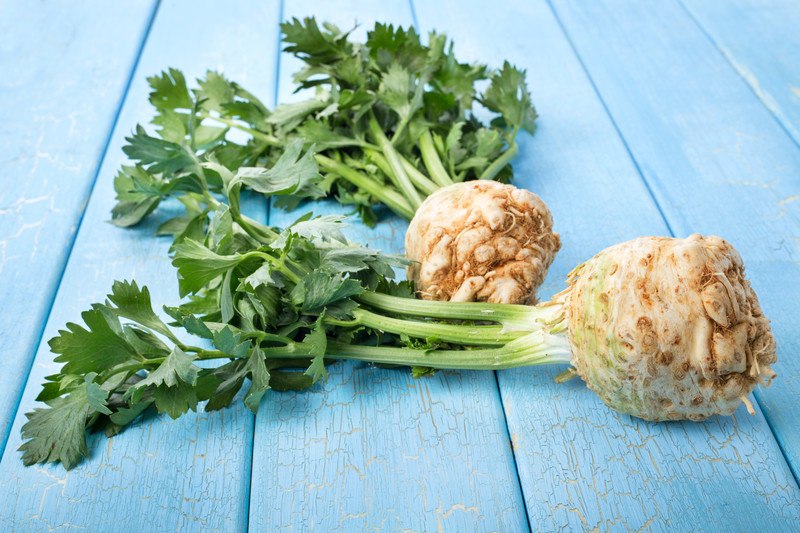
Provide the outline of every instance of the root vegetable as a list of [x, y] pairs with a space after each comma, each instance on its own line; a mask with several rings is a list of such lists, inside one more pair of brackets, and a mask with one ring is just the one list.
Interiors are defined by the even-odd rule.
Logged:
[[575, 371], [610, 407], [648, 420], [703, 419], [714, 414], [732, 414], [758, 383], [768, 383], [774, 375], [770, 365], [776, 361], [776, 346], [769, 324], [745, 275], [741, 257], [731, 245], [719, 237], [693, 235], [686, 239], [640, 238], [608, 248], [572, 272], [568, 289], [556, 298], [565, 308]]
[[560, 247], [559, 235], [553, 231], [552, 215], [545, 204], [535, 193], [497, 182], [481, 180], [454, 184], [438, 190], [424, 201], [410, 223], [405, 240], [406, 256], [414, 262], [408, 269], [408, 274], [423, 299], [458, 301], [485, 301], [497, 303], [535, 303], [535, 293]]

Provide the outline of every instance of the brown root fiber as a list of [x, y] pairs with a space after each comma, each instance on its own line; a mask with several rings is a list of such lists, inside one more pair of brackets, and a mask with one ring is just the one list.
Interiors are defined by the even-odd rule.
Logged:
[[406, 233], [406, 255], [415, 262], [408, 268], [408, 278], [413, 281], [422, 298], [432, 300], [467, 301], [485, 301], [497, 303], [536, 303], [535, 293], [560, 247], [559, 235], [553, 232], [552, 216], [545, 203], [533, 192], [492, 181], [469, 181], [442, 188], [428, 197], [417, 211]]
[[693, 235], [685, 239], [644, 237], [608, 248], [577, 268], [570, 276], [568, 289], [557, 296], [565, 305], [573, 354], [573, 366], [586, 383], [611, 408], [645, 419], [658, 421], [683, 419], [700, 420], [716, 414], [731, 415], [759, 383], [768, 384], [775, 375], [770, 366], [776, 361], [776, 345], [769, 324], [745, 275], [742, 259], [731, 245], [719, 237]]

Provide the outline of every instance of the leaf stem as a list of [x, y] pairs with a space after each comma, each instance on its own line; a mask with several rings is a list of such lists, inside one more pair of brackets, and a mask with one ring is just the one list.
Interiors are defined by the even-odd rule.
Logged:
[[340, 176], [351, 183], [377, 198], [398, 215], [409, 221], [413, 216], [414, 210], [406, 199], [396, 191], [386, 187], [376, 182], [368, 177], [344, 164], [320, 154], [316, 154], [315, 159], [322, 169]]
[[[268, 244], [276, 239], [279, 235], [273, 229], [247, 216], [237, 212], [231, 212], [232, 217], [240, 226], [240, 227], [252, 237], [264, 244]], [[205, 191], [205, 196], [209, 204], [216, 209], [224, 204], [215, 198], [209, 191]]]
[[361, 303], [373, 308], [396, 314], [431, 318], [499, 323], [509, 330], [530, 330], [535, 323], [557, 323], [561, 318], [564, 312], [559, 304], [547, 303], [536, 306], [529, 306], [510, 304], [497, 304], [482, 302], [453, 302], [431, 301], [399, 297], [373, 292], [366, 292], [355, 298]]
[[[419, 190], [427, 196], [438, 190], [438, 186], [426, 176], [420, 172], [409, 161], [399, 154], [399, 158], [411, 181]], [[388, 176], [398, 189], [400, 189], [400, 184], [393, 170], [386, 159], [383, 154], [376, 150], [365, 150], [365, 153], [370, 159], [382, 172]]]
[[401, 190], [408, 200], [415, 211], [422, 202], [422, 199], [409, 178], [400, 160], [399, 154], [385, 134], [373, 113], [371, 113], [369, 119], [369, 126], [371, 134], [386, 158], [400, 185]]
[[278, 236], [278, 234], [268, 227], [244, 215], [240, 214], [236, 214], [233, 218], [246, 232], [261, 243], [264, 244], [268, 244], [274, 241]]
[[401, 186], [395, 174], [386, 159], [377, 148], [375, 149], [365, 149], [364, 152], [367, 157], [385, 174], [398, 190], [400, 190]]
[[421, 172], [410, 162], [401, 155], [397, 154], [410, 180], [427, 196], [439, 189], [439, 186]]
[[292, 339], [286, 336], [260, 331], [253, 331], [242, 334], [242, 338], [255, 338], [261, 341], [279, 342], [284, 344], [288, 344], [294, 342]]
[[404, 319], [388, 317], [360, 308], [353, 311], [353, 316], [360, 325], [386, 332], [407, 335], [411, 337], [457, 343], [465, 345], [497, 346], [505, 344], [525, 334], [523, 331], [509, 331], [498, 325], [449, 324], [445, 323]]
[[197, 115], [202, 119], [210, 119], [222, 123], [239, 130], [247, 133], [269, 145], [280, 147], [285, 144], [280, 139], [276, 137], [246, 126], [234, 120], [212, 115], [204, 111], [198, 111]]
[[[572, 357], [566, 336], [562, 334], [552, 335], [539, 330], [518, 338], [500, 347], [466, 350], [421, 350], [403, 347], [352, 345], [328, 339], [325, 359], [350, 360], [358, 360], [372, 363], [411, 366], [423, 366], [441, 369], [497, 370], [525, 366], [548, 364], [570, 363]], [[280, 359], [310, 357], [310, 349], [296, 342], [292, 346], [263, 349], [267, 358]]]
[[350, 359], [366, 361], [374, 363], [413, 366], [423, 366], [440, 369], [489, 370], [496, 370], [535, 365], [570, 363], [572, 357], [564, 336], [555, 336], [535, 332], [519, 338], [501, 347], [470, 350], [435, 350], [427, 351], [405, 348], [378, 346], [348, 345], [329, 340], [326, 358], [346, 360]]
[[482, 180], [492, 180], [510, 161], [518, 152], [518, 146], [515, 140], [512, 140], [509, 148], [489, 165], [479, 177]]
[[443, 187], [454, 183], [442, 163], [434, 144], [430, 131], [426, 129], [419, 138], [419, 146], [424, 164], [434, 182]]
[[280, 272], [285, 275], [291, 281], [295, 284], [300, 283], [301, 277], [287, 266], [285, 262], [267, 253], [259, 251], [251, 251], [244, 254], [244, 257], [258, 257], [264, 259], [276, 268]]
[[218, 350], [200, 350], [197, 354], [197, 359], [200, 360], [228, 359], [233, 359], [232, 355]]
[[162, 356], [161, 358], [149, 359], [115, 367], [111, 369], [108, 374], [104, 374], [103, 378], [103, 382], [108, 381], [111, 377], [124, 372], [136, 372], [145, 368], [150, 365], [160, 365], [166, 358]]

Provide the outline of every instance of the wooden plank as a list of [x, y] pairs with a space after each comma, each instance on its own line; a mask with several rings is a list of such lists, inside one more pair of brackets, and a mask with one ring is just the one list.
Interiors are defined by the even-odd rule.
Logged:
[[[23, 412], [31, 410], [43, 376], [56, 370], [46, 344], [41, 344], [0, 468], [0, 529], [32, 531], [79, 528], [97, 531], [129, 531], [240, 530], [246, 528], [253, 417], [242, 405], [220, 413], [187, 415], [175, 422], [164, 416], [138, 424], [112, 439], [91, 438], [92, 457], [70, 473], [57, 466], [23, 468], [18, 451]], [[46, 340], [69, 320], [76, 320], [91, 302], [102, 299], [114, 280], [134, 278], [151, 287], [156, 305], [177, 302], [176, 277], [167, 255], [168, 240], [153, 237], [156, 220], [134, 230], [120, 230], [106, 223], [114, 198], [112, 180], [124, 157], [121, 151], [123, 140], [137, 122], [147, 123], [152, 115], [145, 78], [171, 65], [184, 70], [189, 80], [204, 73], [207, 68], [218, 68], [270, 101], [274, 83], [277, 37], [278, 2], [229, 2], [223, 10], [215, 3], [184, 0], [161, 4], [116, 128], [45, 331]], [[261, 201], [257, 216], [265, 216], [265, 203]]]
[[[651, 424], [609, 411], [578, 379], [558, 386], [552, 379], [560, 369], [532, 369], [498, 372], [530, 522], [534, 529], [631, 530], [717, 530], [795, 527], [798, 490], [762, 415], [751, 417], [742, 409], [734, 417], [714, 419], [703, 423]], [[459, 54], [497, 64], [505, 58], [527, 69], [533, 97], [541, 116], [535, 137], [522, 136], [521, 155], [515, 160], [517, 183], [539, 193], [549, 203], [564, 244], [543, 289], [544, 297], [562, 289], [567, 271], [609, 244], [645, 234], [667, 235], [669, 231], [615, 128], [546, 3], [518, 1], [495, 2], [489, 12], [478, 2], [415, 3], [422, 30], [438, 29], [454, 36]], [[650, 89], [641, 86], [626, 96], [632, 101]], [[659, 116], [638, 111], [646, 122], [657, 124]], [[589, 25], [603, 17], [586, 17]]]
[[797, 30], [800, 25], [800, 6], [795, 0], [681, 0], [687, 10], [738, 73], [793, 137], [796, 143], [800, 143], [800, 69], [797, 64], [800, 57], [800, 35]]
[[0, 351], [3, 355], [3, 371], [0, 375], [0, 453], [4, 447], [13, 417], [78, 226], [132, 70], [152, 14], [154, 2], [121, 2], [116, 6], [94, 0], [76, 5], [66, 2], [27, 5], [11, 2], [0, 3], [0, 73], [0, 107], [3, 117], [0, 123], [0, 176], [0, 296], [4, 312], [0, 327]]
[[[414, 380], [406, 369], [386, 370], [359, 364], [337, 364], [331, 369], [328, 381], [311, 392], [271, 394], [257, 416], [251, 493], [250, 526], [253, 531], [316, 529], [323, 531], [434, 531], [527, 531], [524, 509], [494, 376], [490, 373], [438, 373], [434, 378]], [[311, 1], [287, 2], [285, 18], [313, 15], [348, 28], [356, 20], [362, 25], [356, 34], [362, 39], [375, 20], [410, 25], [412, 20], [408, 4], [399, 0], [379, 4], [356, 0], [328, 5]], [[350, 237], [386, 251], [402, 252], [406, 224], [397, 218], [386, 218], [373, 231], [359, 225], [351, 228]], [[283, 225], [311, 208], [318, 213], [344, 212], [341, 206], [320, 202], [288, 214], [272, 208], [271, 223]], [[284, 55], [281, 65], [279, 92], [282, 101], [291, 97], [291, 74], [299, 65]]]
[[[560, 18], [659, 202], [677, 233], [696, 232], [722, 234], [740, 250], [766, 315], [770, 317], [779, 346], [776, 383], [770, 388], [757, 390], [756, 396], [796, 476], [800, 471], [800, 436], [796, 422], [800, 416], [800, 363], [794, 355], [800, 350], [800, 315], [795, 307], [800, 295], [796, 280], [800, 278], [800, 203], [796, 202], [800, 171], [800, 149], [678, 4], [663, 3], [644, 6], [608, 1], [576, 6], [558, 0], [553, 2]], [[800, 513], [800, 502], [794, 489], [792, 514]], [[780, 466], [766, 462], [771, 476]]]

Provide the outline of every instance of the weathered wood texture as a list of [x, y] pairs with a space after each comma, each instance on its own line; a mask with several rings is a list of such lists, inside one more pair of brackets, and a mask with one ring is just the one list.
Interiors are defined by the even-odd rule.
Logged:
[[94, 1], [75, 5], [66, 2], [29, 4], [0, 2], [0, 147], [0, 301], [4, 310], [0, 326], [0, 352], [3, 358], [3, 371], [0, 375], [0, 452], [4, 445], [35, 353], [78, 226], [95, 179], [96, 173], [147, 29], [154, 3], [125, 1], [115, 5]]
[[[328, 381], [311, 392], [270, 394], [257, 415], [250, 511], [250, 529], [257, 531], [299, 528], [326, 531], [471, 531], [522, 531], [528, 527], [495, 378], [492, 373], [440, 373], [430, 379], [414, 380], [407, 369], [387, 370], [360, 364], [337, 364], [331, 368]], [[309, 1], [287, 1], [283, 19], [315, 15], [318, 20], [329, 20], [345, 28], [360, 23], [357, 35], [363, 39], [376, 20], [407, 25], [413, 21], [406, 1], [377, 2], [353, 0], [328, 4]], [[353, 239], [386, 251], [402, 252], [406, 223], [388, 215], [373, 231], [358, 224], [348, 233]], [[331, 201], [305, 205], [290, 213], [271, 208], [270, 223], [283, 226], [310, 209], [319, 214], [348, 212]], [[292, 94], [291, 75], [300, 64], [285, 54], [280, 64], [279, 101], [304, 97]]]
[[[0, 530], [36, 531], [78, 529], [98, 531], [131, 531], [240, 530], [246, 527], [253, 417], [243, 406], [212, 414], [188, 414], [175, 422], [164, 416], [139, 423], [113, 439], [91, 438], [92, 458], [68, 473], [60, 466], [23, 468], [18, 451], [23, 413], [32, 408], [44, 376], [56, 370], [45, 342], [41, 343], [0, 468]], [[167, 255], [168, 241], [153, 235], [157, 220], [135, 229], [125, 231], [105, 223], [114, 202], [113, 177], [125, 158], [121, 150], [123, 139], [138, 122], [147, 123], [152, 115], [145, 78], [171, 65], [183, 69], [190, 80], [204, 73], [207, 68], [216, 68], [244, 83], [267, 101], [272, 101], [277, 43], [278, 2], [229, 2], [223, 10], [215, 2], [173, 1], [161, 3], [119, 118], [47, 324], [44, 339], [49, 339], [68, 321], [76, 321], [91, 302], [101, 300], [115, 279], [135, 279], [151, 288], [156, 306], [178, 300], [176, 277]], [[264, 201], [260, 201], [260, 216], [265, 216]]]
[[687, 10], [733, 67], [792, 136], [800, 144], [800, 69], [798, 65], [800, 58], [800, 4], [795, 0], [680, 0]]
[[[798, 517], [798, 489], [762, 416], [750, 417], [743, 408], [732, 418], [712, 420], [704, 423], [651, 424], [609, 411], [578, 379], [560, 386], [552, 381], [557, 371], [534, 368], [498, 373], [531, 525], [535, 529], [679, 529], [755, 528], [767, 523], [785, 527]], [[453, 34], [459, 53], [496, 64], [505, 57], [527, 70], [534, 99], [541, 116], [535, 137], [524, 137], [520, 156], [515, 160], [516, 183], [540, 194], [549, 203], [564, 243], [543, 290], [544, 297], [560, 290], [569, 270], [607, 245], [644, 234], [669, 235], [669, 230], [627, 149], [628, 137], [622, 139], [546, 2], [496, 2], [489, 17], [475, 17], [483, 5], [477, 2], [416, 3], [418, 18], [423, 30], [434, 28]], [[635, 105], [650, 88], [640, 86], [626, 95], [627, 105]], [[644, 123], [661, 121], [658, 108], [638, 110]], [[659, 126], [634, 134], [666, 141]], [[646, 67], [618, 64], [617, 56], [604, 59], [624, 71]], [[593, 44], [598, 48], [607, 36], [594, 36]], [[731, 513], [731, 508], [750, 509], [747, 513]], [[588, 19], [595, 25], [604, 15]], [[618, 83], [624, 87], [626, 76], [620, 76]], [[619, 6], [614, 13], [623, 13], [627, 7]]]

